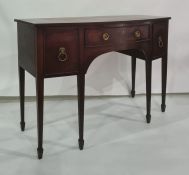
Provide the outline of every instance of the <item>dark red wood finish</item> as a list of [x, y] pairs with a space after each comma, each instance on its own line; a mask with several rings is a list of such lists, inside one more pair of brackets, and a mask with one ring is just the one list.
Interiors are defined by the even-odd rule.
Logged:
[[22, 131], [25, 127], [24, 114], [24, 98], [25, 70], [32, 74], [36, 79], [37, 103], [38, 139], [38, 158], [42, 158], [43, 150], [43, 107], [44, 85], [44, 78], [71, 75], [77, 75], [78, 93], [79, 140], [79, 148], [83, 150], [84, 142], [83, 136], [84, 122], [84, 101], [85, 75], [90, 65], [95, 58], [100, 55], [107, 52], [114, 51], [132, 56], [132, 87], [131, 94], [133, 98], [135, 95], [135, 82], [136, 58], [143, 59], [146, 64], [146, 102], [147, 112], [146, 119], [148, 123], [150, 123], [151, 117], [151, 83], [152, 61], [158, 58], [162, 58], [162, 103], [161, 108], [164, 113], [165, 109], [166, 84], [167, 74], [167, 61], [168, 39], [168, 27], [169, 17], [135, 16], [114, 16], [112, 17], [93, 17], [71, 18], [34, 19], [19, 20], [15, 20], [18, 24], [18, 55], [20, 90], [21, 124]]

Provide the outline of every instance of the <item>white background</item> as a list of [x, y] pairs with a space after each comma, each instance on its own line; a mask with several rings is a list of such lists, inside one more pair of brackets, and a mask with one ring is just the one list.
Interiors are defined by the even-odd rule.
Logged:
[[[67, 1], [63, 0], [0, 0], [0, 96], [18, 96], [17, 48], [16, 23], [14, 22], [14, 18], [29, 18], [52, 17], [91, 16], [114, 15], [140, 14], [146, 15], [171, 16], [169, 35], [169, 54], [168, 77], [168, 87], [167, 92], [174, 93], [189, 92], [189, 60], [189, 34], [188, 9], [189, 1], [187, 0], [137, 0], [118, 0], [114, 1], [106, 0], [71, 0]], [[131, 80], [130, 65], [131, 61], [130, 57], [115, 53], [108, 53], [99, 57], [91, 64], [86, 77], [86, 95], [126, 95], [130, 92]], [[45, 79], [45, 95], [76, 95], [76, 79], [75, 75], [70, 77], [65, 77], [49, 79]], [[145, 66], [143, 61], [137, 60], [137, 67], [136, 93], [145, 93]], [[153, 62], [153, 84], [152, 89], [153, 93], [157, 93], [161, 92], [161, 73], [160, 60], [158, 60]], [[26, 95], [35, 95], [35, 79], [30, 75], [26, 73]]]

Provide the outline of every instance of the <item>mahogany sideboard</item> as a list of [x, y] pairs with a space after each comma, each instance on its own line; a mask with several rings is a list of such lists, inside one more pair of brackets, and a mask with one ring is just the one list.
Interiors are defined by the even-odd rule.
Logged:
[[151, 117], [151, 85], [152, 61], [161, 57], [162, 73], [162, 100], [161, 109], [163, 113], [166, 107], [165, 103], [166, 91], [167, 67], [168, 37], [168, 25], [170, 17], [138, 16], [107, 16], [105, 17], [91, 17], [69, 18], [56, 18], [22, 19], [14, 19], [17, 23], [18, 45], [18, 58], [19, 80], [20, 91], [21, 125], [21, 129], [23, 132], [25, 128], [24, 111], [25, 83], [25, 70], [34, 76], [36, 80], [38, 138], [38, 146], [37, 150], [39, 159], [41, 159], [43, 154], [43, 114], [44, 92], [44, 78], [63, 76], [77, 75], [78, 101], [79, 138], [78, 141], [80, 150], [82, 150], [84, 145], [83, 133], [84, 127], [84, 102], [85, 80], [85, 75], [92, 61], [99, 55], [112, 51], [119, 52], [131, 56], [132, 60], [132, 85], [131, 96], [135, 97], [135, 84], [136, 58], [144, 60], [146, 66], [145, 70], [146, 74], [146, 108], [147, 112], [146, 117], [147, 123], [150, 123]]

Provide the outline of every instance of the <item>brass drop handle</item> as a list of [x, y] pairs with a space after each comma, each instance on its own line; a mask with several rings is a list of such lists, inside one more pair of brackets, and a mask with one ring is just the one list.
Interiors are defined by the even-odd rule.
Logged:
[[58, 58], [59, 61], [64, 62], [68, 60], [68, 56], [66, 52], [66, 49], [64, 47], [60, 47], [59, 49], [59, 53], [57, 58]]
[[140, 39], [141, 37], [141, 33], [138, 29], [137, 32], [136, 30], [134, 34], [136, 38], [136, 39]]
[[110, 36], [108, 33], [103, 33], [102, 37], [103, 35], [103, 40], [105, 41], [109, 40]]
[[164, 46], [163, 40], [161, 36], [159, 36], [158, 39], [158, 46], [161, 48], [165, 47]]

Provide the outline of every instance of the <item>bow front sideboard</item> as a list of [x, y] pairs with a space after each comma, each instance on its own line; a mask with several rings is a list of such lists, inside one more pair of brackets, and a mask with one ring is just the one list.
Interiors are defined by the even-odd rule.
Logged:
[[78, 99], [79, 138], [79, 148], [82, 150], [84, 145], [83, 133], [84, 125], [84, 109], [85, 75], [92, 61], [98, 56], [104, 53], [114, 51], [131, 56], [132, 60], [132, 83], [131, 96], [135, 97], [135, 84], [136, 58], [144, 60], [146, 66], [145, 70], [146, 74], [146, 117], [147, 123], [150, 123], [151, 117], [151, 83], [152, 61], [161, 57], [162, 69], [162, 98], [161, 109], [163, 113], [166, 107], [165, 102], [166, 90], [167, 68], [168, 33], [168, 25], [170, 17], [138, 16], [107, 16], [105, 17], [91, 17], [69, 18], [51, 18], [47, 19], [43, 18], [35, 19], [14, 19], [17, 23], [18, 45], [18, 59], [20, 94], [21, 122], [21, 129], [23, 132], [25, 128], [24, 113], [25, 79], [25, 70], [34, 76], [36, 80], [37, 108], [38, 144], [38, 158], [41, 159], [43, 154], [43, 114], [44, 92], [44, 79], [52, 77], [77, 75]]

